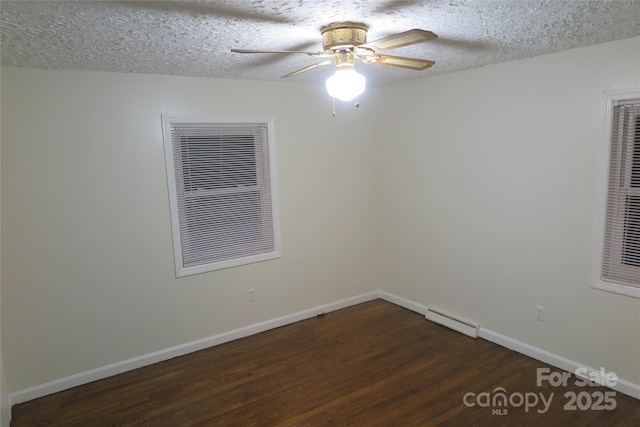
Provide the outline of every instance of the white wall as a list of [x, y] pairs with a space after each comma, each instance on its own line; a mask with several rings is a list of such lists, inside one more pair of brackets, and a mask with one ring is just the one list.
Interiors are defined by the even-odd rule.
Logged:
[[[0, 427], [9, 426], [10, 418], [9, 397], [4, 370], [4, 364], [2, 354], [2, 329], [0, 326]], [[1, 268], [1, 262], [0, 260], [0, 320], [1, 318], [1, 299], [2, 291]], [[0, 99], [1, 97], [1, 83], [0, 85]], [[0, 136], [0, 149], [1, 147], [1, 134]], [[1, 222], [1, 211], [0, 213], [0, 224]], [[1, 172], [0, 174], [0, 182], [1, 180]], [[0, 246], [0, 254], [1, 252], [1, 244]], [[1, 118], [0, 120], [0, 127], [1, 125]], [[0, 237], [1, 235], [1, 229], [0, 231]]]
[[[379, 288], [422, 304], [437, 305], [480, 321], [484, 327], [592, 367], [603, 367], [636, 384], [640, 383], [640, 300], [590, 289], [595, 207], [596, 157], [603, 121], [602, 90], [640, 86], [640, 38], [623, 41], [370, 90], [358, 112], [341, 105], [338, 118], [332, 118], [324, 89], [292, 84], [8, 68], [2, 71], [2, 358], [11, 392]], [[175, 280], [160, 121], [160, 114], [275, 117], [283, 247], [282, 259]], [[534, 321], [536, 303], [547, 307], [546, 323]], [[248, 287], [256, 288], [257, 302], [247, 304], [245, 294]]]
[[0, 398], [1, 402], [0, 413], [0, 427], [8, 427], [10, 423], [11, 414], [9, 404], [9, 395], [5, 379], [4, 364], [0, 362]]
[[[374, 163], [371, 139], [361, 133], [367, 120], [367, 109], [340, 108], [339, 118], [332, 118], [330, 100], [321, 88], [292, 84], [87, 72], [55, 71], [8, 68], [2, 70], [2, 323], [3, 355], [9, 390], [13, 392], [103, 366], [370, 291], [379, 289], [373, 216], [369, 215], [375, 202], [371, 183]], [[254, 116], [275, 118], [283, 252], [282, 259], [176, 279], [174, 271], [168, 199], [160, 114], [221, 117]], [[255, 288], [256, 302], [246, 302], [246, 289]]]
[[[640, 384], [640, 300], [590, 288], [593, 254], [597, 151], [602, 139], [604, 90], [640, 87], [640, 37], [626, 40], [386, 87], [378, 111], [393, 125], [380, 127], [379, 164], [382, 172], [377, 183], [384, 193], [380, 223], [383, 230], [384, 290], [425, 305], [435, 305], [479, 321], [483, 327], [594, 368], [604, 367], [629, 381]], [[538, 303], [546, 308], [546, 322], [534, 320]]]

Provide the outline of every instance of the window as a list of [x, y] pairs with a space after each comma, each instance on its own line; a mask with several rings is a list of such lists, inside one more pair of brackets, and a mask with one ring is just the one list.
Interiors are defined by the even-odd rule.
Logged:
[[632, 296], [640, 297], [640, 93], [626, 93], [608, 96], [607, 120], [608, 164], [606, 178], [606, 197], [604, 219], [604, 227], [601, 245], [600, 272], [596, 287]]
[[280, 256], [279, 232], [275, 192], [275, 154], [270, 121], [220, 123], [163, 117], [164, 136], [176, 270], [176, 276], [182, 276], [276, 258]]

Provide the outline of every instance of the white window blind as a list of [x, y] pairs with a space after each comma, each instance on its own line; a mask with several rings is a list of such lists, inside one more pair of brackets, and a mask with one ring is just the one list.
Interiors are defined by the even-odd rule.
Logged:
[[216, 123], [180, 121], [166, 118], [165, 123], [165, 139], [167, 162], [171, 199], [176, 274], [180, 276], [279, 257], [279, 244], [273, 186], [274, 174], [272, 169], [274, 161], [273, 151], [270, 146], [269, 122], [243, 123]]
[[640, 99], [632, 102], [626, 101], [616, 104], [613, 109], [611, 143], [605, 229], [601, 280], [607, 282], [636, 287], [640, 287]]

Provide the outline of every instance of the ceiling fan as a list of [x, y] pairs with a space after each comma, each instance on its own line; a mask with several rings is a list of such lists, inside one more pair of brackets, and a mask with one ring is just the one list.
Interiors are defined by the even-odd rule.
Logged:
[[353, 22], [331, 23], [321, 29], [322, 42], [324, 51], [316, 52], [273, 50], [230, 49], [232, 52], [247, 54], [265, 53], [280, 54], [305, 54], [312, 57], [323, 58], [323, 60], [287, 74], [283, 78], [292, 77], [319, 67], [332, 64], [336, 65], [336, 73], [329, 78], [326, 83], [329, 94], [335, 98], [345, 101], [352, 100], [364, 92], [366, 81], [365, 77], [355, 71], [355, 61], [359, 60], [366, 64], [384, 65], [415, 70], [423, 70], [434, 65], [435, 61], [405, 57], [385, 55], [378, 52], [436, 39], [437, 35], [430, 31], [419, 29], [413, 29], [369, 42], [367, 40], [367, 25]]

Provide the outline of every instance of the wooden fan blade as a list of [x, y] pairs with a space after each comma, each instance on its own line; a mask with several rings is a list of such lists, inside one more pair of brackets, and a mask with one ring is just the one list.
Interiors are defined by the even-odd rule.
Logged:
[[306, 67], [295, 71], [284, 76], [282, 76], [282, 78], [291, 77], [298, 75], [311, 70], [318, 67], [331, 64], [334, 63], [335, 59], [331, 58], [323, 61], [318, 62]]
[[363, 44], [361, 47], [366, 47], [381, 51], [406, 46], [430, 40], [437, 38], [437, 36], [434, 32], [418, 29], [414, 29], [393, 35], [387, 37]]
[[248, 54], [305, 54], [309, 56], [319, 57], [320, 56], [330, 56], [323, 52], [317, 52], [297, 51], [275, 50], [263, 50], [241, 49], [231, 49], [231, 52], [237, 53]]
[[434, 61], [412, 58], [394, 56], [384, 55], [376, 55], [375, 59], [366, 61], [368, 63], [375, 64], [392, 66], [410, 69], [415, 70], [423, 70], [430, 67], [436, 63]]

